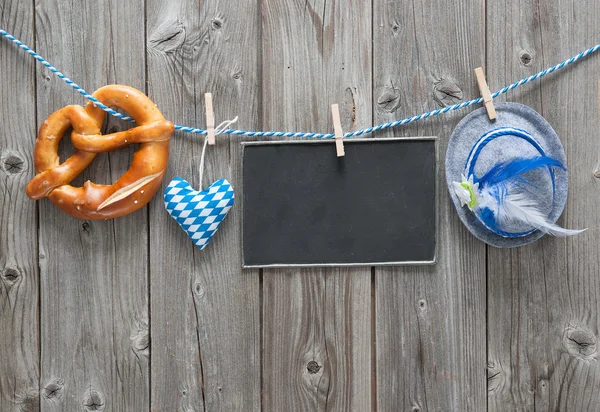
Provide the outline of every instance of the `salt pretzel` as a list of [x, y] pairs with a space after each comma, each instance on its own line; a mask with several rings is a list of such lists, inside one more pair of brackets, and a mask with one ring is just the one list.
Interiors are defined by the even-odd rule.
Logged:
[[[79, 106], [67, 106], [51, 114], [41, 126], [35, 146], [34, 159], [37, 174], [27, 185], [26, 192], [29, 197], [36, 200], [47, 197], [62, 210], [77, 218], [88, 219], [103, 219], [123, 216], [141, 208], [148, 203], [161, 185], [167, 166], [170, 138], [175, 126], [165, 119], [152, 101], [137, 89], [121, 85], [110, 85], [99, 89], [92, 95], [105, 105], [125, 110], [139, 126], [125, 131], [104, 135], [99, 132], [106, 113], [91, 102], [84, 109]], [[115, 150], [136, 143], [141, 145], [135, 153], [130, 169], [112, 185], [98, 185], [88, 180], [82, 187], [73, 187], [69, 183], [83, 171], [93, 160], [97, 153]], [[71, 139], [78, 151], [61, 165], [58, 155], [59, 142], [69, 127], [73, 128]]]

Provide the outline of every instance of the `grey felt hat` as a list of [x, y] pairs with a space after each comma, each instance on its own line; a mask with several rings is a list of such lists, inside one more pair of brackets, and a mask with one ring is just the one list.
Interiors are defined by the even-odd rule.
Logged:
[[[537, 209], [548, 222], [554, 223], [564, 210], [568, 187], [568, 179], [564, 149], [559, 138], [548, 122], [538, 113], [525, 105], [514, 103], [496, 103], [497, 121], [490, 121], [484, 108], [480, 108], [466, 116], [457, 126], [451, 136], [446, 156], [446, 177], [452, 201], [463, 224], [480, 240], [495, 247], [517, 247], [533, 242], [544, 235], [544, 231], [536, 230], [536, 226], [523, 221], [495, 220], [491, 223], [489, 209], [487, 214], [469, 204], [469, 191], [475, 199], [472, 188], [477, 192], [479, 186], [478, 179], [494, 173], [498, 166], [517, 159], [539, 159], [543, 156], [554, 159], [560, 163], [558, 167], [546, 164], [528, 170], [523, 176], [517, 176], [517, 183], [511, 183], [512, 187], [520, 187], [525, 194], [533, 196]], [[465, 193], [466, 199], [461, 197], [461, 190]]]

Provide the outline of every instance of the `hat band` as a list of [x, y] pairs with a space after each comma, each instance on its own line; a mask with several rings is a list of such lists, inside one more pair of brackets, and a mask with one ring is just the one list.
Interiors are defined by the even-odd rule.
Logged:
[[[473, 176], [473, 182], [478, 183], [481, 179], [475, 175], [475, 165], [480, 154], [485, 146], [492, 141], [500, 137], [507, 136], [511, 136], [523, 139], [533, 146], [541, 156], [546, 156], [545, 152], [538, 142], [526, 131], [521, 129], [510, 127], [499, 127], [488, 132], [481, 136], [477, 143], [472, 147], [465, 165], [466, 177]], [[482, 216], [482, 223], [491, 231], [503, 237], [510, 238], [514, 238], [526, 236], [534, 232], [537, 229], [532, 229], [526, 232], [512, 233], [504, 231], [497, 227], [494, 220], [488, 216], [489, 220]], [[555, 176], [551, 166], [546, 166], [550, 175], [552, 187], [552, 203], [554, 206], [555, 190]]]

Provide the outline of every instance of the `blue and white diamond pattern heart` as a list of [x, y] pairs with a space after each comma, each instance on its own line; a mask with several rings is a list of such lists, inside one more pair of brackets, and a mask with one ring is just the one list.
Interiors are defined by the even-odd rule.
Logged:
[[220, 179], [202, 191], [195, 190], [187, 181], [180, 177], [175, 177], [166, 188], [164, 195], [165, 207], [168, 212], [201, 250], [208, 244], [234, 203], [234, 192], [230, 183], [225, 179]]

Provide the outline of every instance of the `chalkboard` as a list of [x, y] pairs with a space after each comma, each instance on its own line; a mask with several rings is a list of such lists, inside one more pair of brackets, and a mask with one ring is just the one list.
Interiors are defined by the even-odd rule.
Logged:
[[435, 262], [436, 246], [437, 146], [435, 138], [345, 139], [345, 157], [336, 157], [335, 146], [331, 141], [273, 142], [243, 142], [243, 185], [242, 189], [243, 227], [243, 267], [399, 265], [408, 264], [431, 264]]

